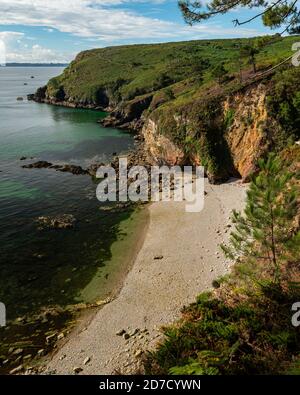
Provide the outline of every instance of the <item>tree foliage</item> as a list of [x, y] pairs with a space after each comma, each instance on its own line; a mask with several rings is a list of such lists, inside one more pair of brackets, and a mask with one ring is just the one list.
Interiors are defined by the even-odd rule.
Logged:
[[292, 225], [297, 213], [297, 194], [295, 188], [291, 185], [292, 173], [284, 169], [282, 161], [272, 153], [266, 161], [262, 160], [259, 161], [260, 172], [258, 176], [254, 178], [247, 193], [247, 202], [244, 215], [236, 211], [233, 214], [233, 221], [236, 227], [235, 231], [231, 233], [230, 246], [228, 247], [223, 245], [222, 248], [227, 256], [233, 259], [237, 259], [242, 256], [245, 257], [264, 260], [269, 266], [275, 283], [280, 284], [282, 272], [283, 263], [288, 261], [292, 252], [292, 259], [296, 259], [296, 250], [299, 257], [299, 236], [297, 233], [293, 234]]
[[241, 57], [247, 58], [249, 63], [250, 64], [251, 64], [253, 68], [253, 72], [256, 73], [257, 69], [256, 64], [256, 56], [259, 52], [259, 48], [254, 45], [248, 44], [246, 45], [241, 47], [240, 52]]
[[297, 6], [298, 4], [298, 0], [276, 0], [272, 1], [260, 0], [211, 0], [204, 6], [201, 1], [195, 0], [180, 0], [178, 3], [186, 22], [192, 24], [203, 21], [220, 14], [224, 14], [239, 7], [245, 7], [251, 9], [258, 8], [258, 11], [256, 15], [246, 20], [242, 20], [236, 19], [233, 21], [235, 25], [242, 25], [252, 21], [257, 18], [261, 17], [264, 25], [273, 29], [283, 27], [285, 28], [281, 33], [287, 32], [293, 34], [300, 32], [300, 11]]

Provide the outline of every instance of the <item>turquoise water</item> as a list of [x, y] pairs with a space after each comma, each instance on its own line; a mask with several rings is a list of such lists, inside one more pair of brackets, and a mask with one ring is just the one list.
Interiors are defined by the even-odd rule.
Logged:
[[[0, 301], [6, 304], [8, 321], [22, 315], [35, 313], [45, 306], [65, 306], [80, 301], [80, 292], [91, 281], [93, 277], [110, 257], [110, 245], [118, 238], [118, 225], [129, 213], [109, 213], [99, 210], [100, 205], [95, 196], [96, 186], [93, 180], [88, 176], [78, 176], [49, 169], [22, 169], [22, 165], [40, 160], [46, 160], [53, 163], [72, 163], [86, 167], [91, 163], [98, 161], [108, 161], [114, 153], [124, 153], [133, 147], [133, 137], [116, 129], [103, 129], [96, 121], [105, 114], [88, 110], [69, 109], [30, 102], [26, 100], [26, 95], [35, 91], [37, 87], [44, 85], [50, 78], [63, 72], [60, 68], [0, 68], [0, 273]], [[74, 230], [38, 230], [36, 219], [40, 216], [53, 216], [62, 214], [72, 214], [77, 218], [77, 224]], [[16, 101], [17, 96], [23, 96], [23, 101]], [[103, 281], [110, 281], [107, 272]], [[22, 155], [30, 159], [21, 161]]]

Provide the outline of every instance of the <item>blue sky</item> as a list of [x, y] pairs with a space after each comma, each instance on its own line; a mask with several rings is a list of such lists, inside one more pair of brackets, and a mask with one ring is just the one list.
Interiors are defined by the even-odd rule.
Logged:
[[250, 37], [271, 32], [262, 25], [260, 18], [249, 24], [238, 27], [233, 26], [232, 20], [238, 18], [242, 20], [254, 14], [254, 10], [238, 9], [228, 14], [214, 18], [192, 27], [185, 24], [178, 8], [176, 0], [47, 0], [0, 0], [0, 39], [6, 45], [6, 62], [69, 62], [81, 50], [112, 45], [139, 43], [147, 43], [214, 38]]

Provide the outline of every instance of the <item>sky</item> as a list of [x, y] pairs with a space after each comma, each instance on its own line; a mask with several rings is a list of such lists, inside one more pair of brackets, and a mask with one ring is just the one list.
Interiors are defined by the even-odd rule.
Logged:
[[234, 27], [232, 20], [237, 18], [243, 20], [254, 15], [254, 11], [239, 8], [228, 14], [216, 17], [193, 26], [189, 26], [184, 22], [176, 0], [34, 0], [0, 0], [0, 48], [6, 47], [6, 62], [40, 62], [44, 63], [57, 62], [67, 63], [73, 59], [79, 51], [89, 49], [115, 45], [141, 43], [151, 43], [200, 39], [246, 37], [270, 34], [270, 30], [264, 27], [258, 17], [254, 22], [238, 27]]

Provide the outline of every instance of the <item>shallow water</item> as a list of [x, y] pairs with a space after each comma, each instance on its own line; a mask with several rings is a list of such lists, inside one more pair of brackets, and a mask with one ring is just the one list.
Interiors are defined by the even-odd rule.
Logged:
[[[100, 205], [95, 196], [96, 186], [91, 177], [58, 172], [52, 169], [23, 169], [21, 165], [44, 159], [53, 163], [68, 163], [77, 164], [87, 167], [90, 163], [98, 161], [108, 161], [114, 153], [124, 153], [133, 147], [133, 137], [115, 129], [105, 129], [95, 122], [105, 114], [88, 110], [69, 109], [26, 101], [26, 94], [33, 93], [37, 87], [44, 85], [51, 77], [60, 74], [63, 69], [57, 68], [0, 68], [0, 263], [0, 301], [6, 304], [8, 320], [12, 320], [19, 316], [38, 312], [42, 307], [56, 305], [65, 306], [84, 300], [82, 292], [97, 274], [99, 291], [86, 294], [104, 298], [108, 292], [111, 252], [110, 247], [119, 237], [121, 220], [130, 218], [130, 212], [106, 212], [99, 210]], [[77, 220], [75, 230], [38, 230], [36, 219], [40, 216], [53, 216], [62, 214], [73, 214]], [[23, 96], [23, 101], [16, 101], [17, 96]], [[22, 156], [35, 159], [20, 160]], [[101, 292], [101, 283], [105, 291]]]

